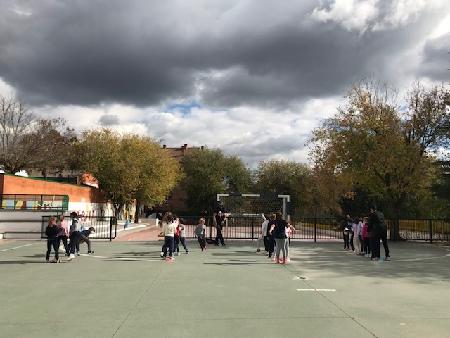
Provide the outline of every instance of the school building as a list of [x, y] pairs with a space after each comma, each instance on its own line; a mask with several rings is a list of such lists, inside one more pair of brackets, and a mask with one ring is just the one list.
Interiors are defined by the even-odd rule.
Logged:
[[[56, 182], [47, 179], [37, 178], [30, 178], [0, 173], [0, 237], [6, 237], [4, 233], [9, 233], [12, 238], [14, 234], [18, 237], [23, 238], [23, 235], [28, 234], [24, 237], [37, 237], [40, 233], [42, 216], [61, 214], [71, 211], [76, 211], [79, 215], [90, 216], [112, 216], [114, 211], [112, 206], [106, 199], [103, 193], [95, 186], [83, 184], [75, 184]], [[84, 180], [93, 180], [89, 177]]]

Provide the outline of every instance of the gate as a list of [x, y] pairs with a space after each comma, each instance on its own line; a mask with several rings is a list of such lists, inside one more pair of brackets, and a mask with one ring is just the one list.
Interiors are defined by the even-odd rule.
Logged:
[[[100, 239], [112, 241], [117, 235], [117, 221], [116, 217], [106, 216], [85, 216], [79, 218], [79, 223], [82, 230], [92, 227], [95, 229], [95, 232], [90, 235], [89, 238], [94, 239]], [[46, 238], [45, 231], [46, 227], [51, 216], [42, 216], [41, 234], [41, 238]], [[66, 217], [65, 219], [67, 223], [68, 229], [70, 228], [70, 218]]]

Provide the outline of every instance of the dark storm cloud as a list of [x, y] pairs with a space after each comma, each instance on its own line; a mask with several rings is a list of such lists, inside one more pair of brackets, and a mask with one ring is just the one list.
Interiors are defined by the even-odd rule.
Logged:
[[445, 82], [450, 82], [450, 33], [449, 33], [439, 38], [429, 41], [425, 46], [423, 52], [423, 60], [421, 65], [419, 69], [419, 74], [433, 79]]
[[100, 102], [119, 102], [143, 106], [157, 104], [165, 100], [195, 96], [206, 104], [229, 107], [244, 104], [277, 106], [311, 97], [327, 96], [340, 92], [351, 83], [369, 75], [374, 75], [382, 80], [395, 81], [399, 76], [395, 63], [403, 52], [414, 46], [428, 33], [437, 13], [427, 12], [412, 24], [393, 29], [374, 31], [349, 30], [335, 22], [320, 22], [311, 18], [311, 14], [318, 3], [314, 1], [283, 2], [267, 0], [262, 7], [260, 1], [219, 2], [201, 1], [72, 1], [37, 1], [33, 2], [5, 1], [0, 6], [0, 77], [16, 88], [20, 97], [33, 104], [61, 104], [94, 105]]

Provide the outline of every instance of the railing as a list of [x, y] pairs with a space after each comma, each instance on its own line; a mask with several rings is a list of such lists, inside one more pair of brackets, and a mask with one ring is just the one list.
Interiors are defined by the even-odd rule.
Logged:
[[0, 209], [4, 210], [27, 211], [64, 211], [68, 210], [69, 199], [68, 195], [55, 195], [21, 194], [4, 194], [0, 196]]
[[[391, 220], [387, 219], [386, 224], [388, 228], [388, 237], [392, 240], [405, 240], [440, 241], [450, 241], [450, 220], [438, 219], [409, 219]], [[319, 241], [334, 240], [339, 240], [343, 238], [343, 234], [339, 220], [332, 218], [302, 218], [291, 222], [297, 230], [291, 235], [291, 239]], [[261, 219], [257, 217], [235, 216], [231, 216], [227, 218], [227, 224], [222, 231], [224, 237], [230, 239], [257, 239], [261, 233]], [[200, 216], [192, 216], [186, 217], [180, 216], [183, 220], [186, 227], [186, 237], [195, 237], [194, 231]], [[212, 217], [205, 217], [207, 228], [207, 238], [214, 238], [216, 234], [216, 230], [213, 224]]]
[[[115, 217], [107, 216], [86, 216], [79, 219], [80, 230], [86, 230], [92, 226], [95, 230], [90, 236], [91, 239], [103, 239], [111, 241], [117, 236], [117, 220]], [[45, 231], [49, 220], [51, 216], [42, 216], [41, 234], [41, 238], [46, 238]], [[66, 220], [68, 228], [69, 230], [71, 221], [69, 217], [64, 220]]]

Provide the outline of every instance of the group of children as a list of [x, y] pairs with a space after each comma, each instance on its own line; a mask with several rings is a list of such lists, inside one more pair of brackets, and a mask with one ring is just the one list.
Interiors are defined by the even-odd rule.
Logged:
[[[257, 252], [260, 252], [260, 244], [262, 238], [265, 250], [268, 254], [268, 258], [279, 264], [285, 264], [290, 262], [289, 249], [291, 235], [296, 230], [290, 223], [285, 221], [280, 213], [275, 214], [271, 214], [268, 220], [263, 213], [262, 218], [263, 222], [261, 226], [261, 234], [257, 242]], [[283, 258], [279, 258], [281, 253], [283, 254]]]
[[[91, 241], [89, 237], [95, 230], [92, 226], [87, 229], [81, 229], [77, 214], [73, 211], [70, 215], [71, 219], [71, 223], [69, 229], [63, 215], [57, 217], [50, 217], [45, 232], [47, 239], [46, 262], [58, 263], [60, 262], [59, 255], [59, 250], [61, 242], [63, 243], [65, 254], [68, 258], [69, 261], [75, 258], [75, 255], [79, 256], [79, 245], [82, 243], [86, 243], [88, 247], [88, 254], [94, 253], [92, 250]], [[54, 259], [50, 261], [50, 256], [52, 247], [54, 251]]]
[[[387, 229], [383, 219], [374, 211], [369, 217], [358, 218], [352, 219], [348, 214], [343, 226], [344, 250], [352, 250], [357, 255], [364, 256], [374, 261], [380, 260], [380, 240], [382, 241], [385, 251], [384, 261], [390, 261], [390, 256], [387, 241]], [[370, 225], [370, 217], [375, 218], [375, 222], [371, 223], [378, 223], [378, 226]]]
[[[186, 239], [186, 227], [183, 223], [183, 221], [168, 211], [163, 217], [161, 223], [162, 228], [161, 231], [160, 236], [164, 237], [164, 242], [161, 250], [160, 257], [168, 261], [173, 261], [175, 256], [179, 256], [179, 250], [180, 242], [183, 247], [187, 255], [189, 252]], [[198, 224], [194, 229], [194, 233], [197, 238], [201, 251], [206, 251], [206, 223], [205, 218], [200, 218]]]
[[169, 261], [174, 261], [174, 255], [177, 256], [179, 255], [179, 249], [180, 243], [182, 244], [186, 254], [190, 253], [187, 247], [186, 236], [186, 230], [180, 219], [168, 211], [163, 217], [161, 222], [162, 226], [162, 230], [160, 235], [164, 237], [164, 243], [161, 250], [160, 257]]

